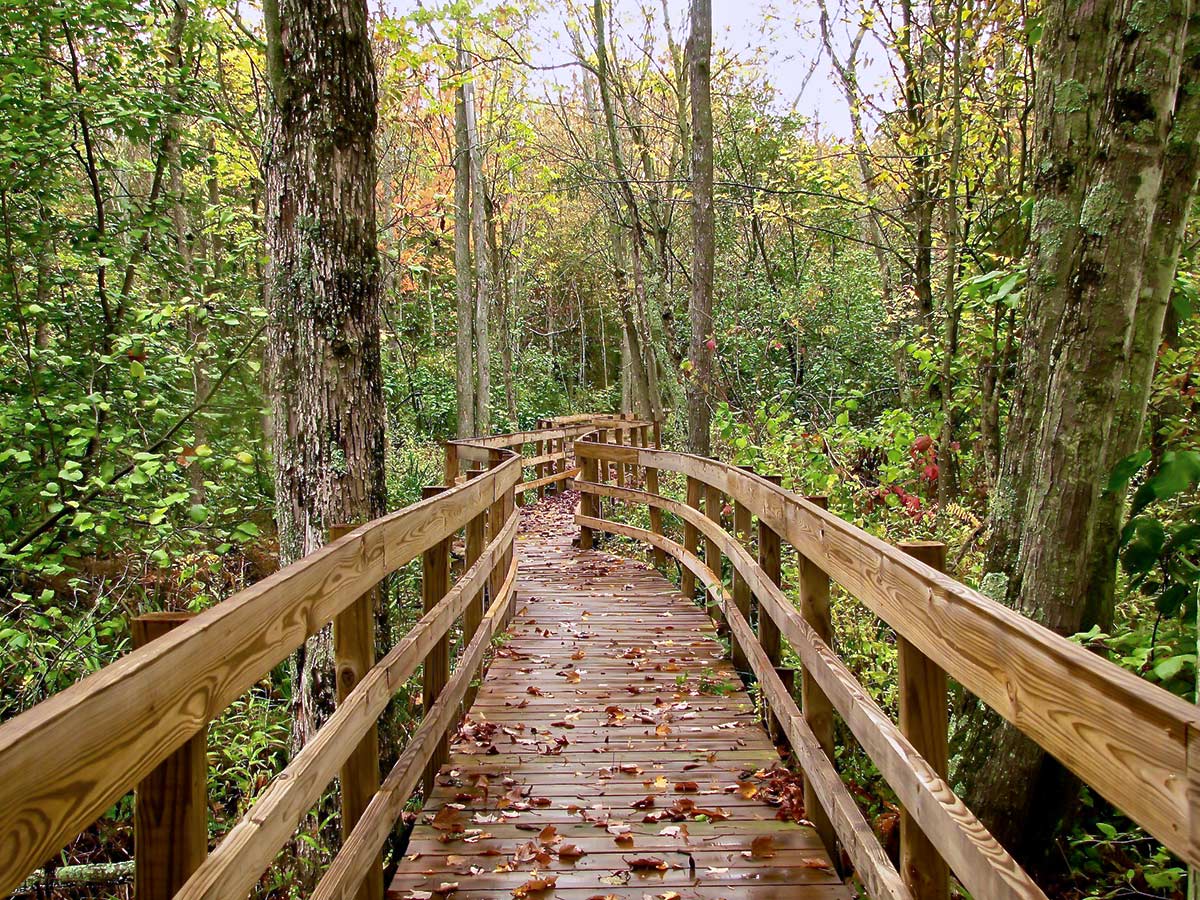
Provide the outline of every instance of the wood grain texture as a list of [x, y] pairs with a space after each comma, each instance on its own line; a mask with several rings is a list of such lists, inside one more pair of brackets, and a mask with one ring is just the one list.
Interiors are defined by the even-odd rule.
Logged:
[[478, 594], [514, 538], [519, 520], [514, 514], [437, 606], [425, 613], [410, 632], [364, 676], [321, 729], [269, 785], [179, 893], [175, 900], [216, 900], [221, 897], [245, 897], [349, 755], [375, 723], [395, 693], [421, 665], [431, 645], [442, 637]]
[[[1189, 794], [1196, 775], [1189, 767], [1187, 733], [1200, 725], [1200, 713], [1191, 705], [908, 556], [875, 537], [762, 478], [698, 457], [667, 451], [624, 448], [642, 464], [681, 473], [714, 485], [747, 504], [757, 515], [935, 663], [1062, 762], [1088, 784], [1189, 863], [1200, 864], [1200, 809]], [[595, 447], [579, 441], [576, 448], [581, 455], [597, 452]]]
[[[663, 503], [663, 508], [686, 519], [690, 517], [707, 538], [718, 542], [733, 564], [740, 569], [759, 598], [761, 610], [772, 617], [801, 660], [806, 678], [811, 677], [838, 712], [901, 800], [973, 896], [1040, 898], [1045, 896], [924, 759], [857, 681], [837, 656], [735, 539], [679, 502], [652, 497], [643, 492], [606, 486], [581, 484], [581, 490], [593, 490], [628, 500]], [[603, 527], [649, 542], [655, 537], [648, 531], [605, 523]], [[835, 813], [822, 803], [832, 819]]]
[[0, 822], [0, 891], [9, 891], [226, 708], [228, 704], [378, 581], [461, 527], [484, 505], [511, 488], [520, 476], [520, 462], [512, 458], [480, 477], [368, 524], [205, 611], [183, 625], [0, 726], [0, 802], [7, 813]]
[[677, 543], [639, 528], [598, 519], [590, 523], [593, 528], [659, 544], [668, 553], [677, 559], [697, 577], [716, 604], [728, 607], [730, 624], [746, 644], [748, 652], [759, 665], [755, 670], [770, 699], [779, 713], [791, 746], [806, 776], [805, 784], [814, 784], [823, 804], [831, 810], [839, 836], [860, 877], [873, 897], [911, 900], [912, 896], [891, 863], [874, 833], [801, 715], [746, 625], [744, 630], [736, 630], [744, 623], [725, 588], [704, 562]]
[[[649, 566], [609, 554], [576, 550], [570, 544], [570, 510], [566, 507], [561, 525], [529, 510], [532, 523], [517, 543], [521, 558], [514, 620], [501, 656], [493, 661], [470, 716], [417, 823], [389, 894], [397, 900], [457, 882], [456, 896], [506, 898], [530, 877], [532, 867], [558, 878], [556, 889], [535, 896], [644, 898], [675, 889], [687, 897], [765, 898], [785, 887], [792, 900], [848, 896], [808, 826], [776, 820], [775, 810], [758, 796], [741, 796], [736, 782], [756, 783], [754, 772], [779, 762], [714, 634], [710, 619]], [[514, 855], [552, 825], [551, 847], [573, 844], [585, 855], [516, 864], [504, 872]], [[648, 812], [663, 811], [679, 798], [723, 810], [717, 823], [691, 817], [672, 831], [669, 821], [643, 822]], [[665, 859], [668, 872], [629, 873], [629, 860], [646, 854]], [[431, 819], [459, 808], [457, 816], [467, 831], [459, 837], [433, 827]], [[629, 843], [617, 843], [603, 824], [627, 823]], [[698, 689], [701, 678], [724, 681], [729, 687], [711, 694]], [[752, 858], [755, 837], [768, 840], [771, 858]], [[695, 793], [677, 792], [672, 783], [695, 781]]]
[[[948, 736], [949, 724], [947, 680], [945, 672], [903, 637], [897, 637], [900, 729], [939, 776], [945, 779], [948, 773]], [[922, 832], [908, 809], [901, 807], [901, 858], [900, 871], [918, 900], [949, 900], [949, 870], [931, 840]], [[899, 549], [938, 571], [945, 571], [946, 545], [940, 542], [914, 541], [899, 544]]]
[[[169, 900], [203, 862], [208, 853], [207, 754], [207, 730], [203, 729], [158, 765], [136, 788], [134, 813], [135, 867], [134, 887], [138, 900]], [[194, 618], [192, 613], [163, 612], [144, 615], [131, 619], [130, 627], [133, 646], [138, 649]]]
[[312, 893], [312, 900], [354, 900], [359, 885], [369, 870], [372, 859], [380, 853], [386, 839], [439, 745], [442, 737], [458, 716], [458, 707], [511, 601], [516, 572], [515, 556], [501, 588], [485, 615], [477, 633], [462, 653], [459, 665], [432, 708], [427, 711], [424, 718], [353, 831]]

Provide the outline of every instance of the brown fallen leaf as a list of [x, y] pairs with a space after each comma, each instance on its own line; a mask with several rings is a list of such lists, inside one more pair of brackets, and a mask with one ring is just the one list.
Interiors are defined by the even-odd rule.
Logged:
[[632, 808], [642, 810], [652, 808], [655, 804], [655, 799], [653, 795], [649, 795], [642, 799], [635, 801], [631, 804]]
[[688, 793], [697, 792], [699, 789], [697, 782], [691, 781], [683, 781], [674, 783], [674, 791], [682, 793]]
[[743, 851], [742, 855], [746, 858], [767, 859], [774, 857], [776, 853], [773, 836], [769, 835], [761, 835], [753, 839], [750, 850]]
[[552, 845], [562, 840], [558, 834], [555, 825], [546, 825], [539, 834], [539, 840], [542, 845]]
[[531, 893], [536, 893], [554, 888], [557, 882], [557, 875], [535, 876], [521, 885], [513, 889], [512, 896], [519, 899], [528, 897]]
[[586, 851], [574, 844], [563, 844], [558, 849], [558, 854], [561, 859], [569, 860], [581, 858], [586, 855]]
[[799, 863], [801, 867], [828, 870], [832, 869], [832, 865], [826, 860], [818, 858], [802, 858]]
[[446, 896], [458, 890], [459, 886], [459, 882], [443, 882], [438, 887], [433, 890], [433, 893], [440, 896]]

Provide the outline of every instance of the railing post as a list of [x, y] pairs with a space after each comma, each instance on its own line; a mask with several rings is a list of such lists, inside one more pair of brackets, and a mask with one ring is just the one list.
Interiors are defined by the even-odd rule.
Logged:
[[[749, 584], [737, 571], [735, 566], [732, 575], [734, 605], [748, 624], [752, 623], [751, 608], [751, 592]], [[736, 539], [748, 544], [751, 540], [752, 514], [749, 508], [735, 498], [734, 502], [733, 523], [734, 535]], [[741, 673], [747, 673], [750, 669], [745, 648], [732, 638], [732, 655], [735, 668]], [[749, 471], [754, 471], [749, 467], [742, 467]]]
[[[489, 541], [493, 539], [501, 532], [507, 519], [509, 511], [506, 507], [505, 496], [501, 496], [493, 501], [488, 510], [488, 537]], [[488, 581], [488, 596], [487, 603], [490, 604], [498, 595], [503, 585], [506, 573], [506, 569], [501, 562], [493, 568]], [[503, 463], [503, 451], [497, 449], [489, 450], [489, 468], [495, 468]]]
[[[724, 498], [722, 492], [715, 486], [705, 485], [705, 516], [719, 527], [721, 526], [721, 516]], [[723, 577], [721, 555], [718, 543], [710, 538], [705, 538], [705, 563], [714, 573], [719, 583], [723, 585]], [[717, 603], [709, 603], [710, 615], [719, 625], [723, 625], [725, 621], [721, 605]]]
[[[466, 525], [465, 544], [464, 571], [469, 570], [479, 559], [487, 543], [486, 530], [488, 512], [485, 506]], [[468, 645], [481, 624], [486, 602], [485, 590], [481, 589], [475, 597], [470, 599], [463, 613], [463, 646]], [[474, 699], [475, 691], [472, 687], [468, 692], [463, 702], [464, 709], [469, 709]], [[468, 478], [477, 477], [481, 471], [468, 472]]]
[[[818, 565], [801, 554], [798, 561], [798, 577], [800, 593], [801, 614], [822, 641], [833, 648], [833, 635], [829, 600], [830, 592], [829, 577]], [[830, 761], [834, 761], [834, 725], [832, 704], [807, 670], [802, 673], [801, 702], [804, 718]], [[836, 838], [829, 816], [806, 778], [804, 794], [806, 814], [815, 827], [832, 859], [838, 860]], [[823, 509], [827, 509], [827, 498], [823, 496], [809, 496], [807, 500]]]
[[[645, 487], [647, 492], [655, 495], [659, 495], [659, 473], [657, 467], [645, 466]], [[652, 533], [663, 536], [662, 515], [662, 510], [652, 505], [649, 508], [649, 520]], [[667, 559], [665, 551], [658, 547], [653, 547], [652, 552], [653, 565], [660, 570], [665, 570], [667, 563]], [[644, 444], [645, 438], [644, 431], [642, 436]]]
[[[686, 502], [689, 507], [696, 511], [700, 510], [703, 493], [703, 484], [697, 479], [689, 475], [686, 479]], [[687, 567], [681, 565], [681, 592], [690, 600], [694, 600], [696, 591], [696, 578], [693, 572]], [[685, 550], [694, 556], [698, 554], [698, 544], [699, 532], [697, 527], [689, 522], [684, 522], [684, 542]]]
[[[534, 474], [539, 481], [546, 476], [546, 463], [540, 461], [534, 469]], [[540, 440], [534, 445], [539, 456], [546, 456], [546, 444], [545, 440]], [[538, 497], [542, 499], [546, 498], [546, 485], [538, 485]]]
[[[337, 701], [340, 705], [375, 663], [374, 592], [368, 592], [354, 601], [333, 619], [333, 640]], [[341, 793], [341, 839], [346, 840], [380, 786], [379, 755], [377, 727], [372, 725], [340, 769], [339, 782]], [[382, 857], [375, 860], [369, 873], [361, 882], [357, 896], [358, 900], [383, 900]], [[329, 537], [332, 542], [353, 531], [356, 526], [351, 524], [336, 524], [330, 527]], [[449, 470], [451, 444], [447, 444], [447, 462]]]
[[[945, 672], [906, 639], [897, 634], [899, 673], [899, 724], [902, 732], [940, 777], [946, 778], [948, 765], [948, 724], [947, 679]], [[949, 869], [935, 847], [906, 810], [901, 809], [901, 874], [917, 900], [946, 900], [949, 896]], [[934, 541], [900, 542], [899, 549], [940, 572], [945, 568], [946, 544]]]
[[655, 419], [652, 426], [653, 430], [653, 445], [655, 449], [661, 449], [661, 421]]
[[[758, 630], [759, 642], [775, 670], [791, 692], [794, 687], [795, 670], [788, 668], [782, 668], [781, 637], [777, 624], [759, 603]], [[782, 586], [781, 567], [781, 539], [779, 534], [760, 518], [758, 522], [758, 563], [768, 578], [777, 586]], [[774, 715], [768, 715], [768, 728], [772, 739], [777, 739], [782, 732], [781, 723]], [[775, 486], [781, 484], [781, 475], [761, 475]]]
[[449, 486], [454, 486], [457, 482], [460, 472], [460, 466], [459, 449], [457, 445], [452, 442], [448, 441], [444, 443], [445, 461], [445, 484]]
[[[159, 764], [136, 788], [134, 820], [135, 846], [135, 900], [170, 900], [203, 862], [208, 852], [207, 805], [207, 727], [203, 729]], [[193, 614], [165, 612], [142, 615], [131, 620], [132, 641], [135, 650], [189, 620]]]
[[[626, 483], [626, 465], [618, 459], [615, 465], [616, 474], [615, 475], [617, 486], [623, 487]], [[624, 446], [625, 432], [625, 425], [618, 425], [614, 430], [615, 445], [619, 447]]]
[[[438, 604], [449, 590], [449, 566], [451, 537], [449, 536], [431, 547], [422, 554], [422, 590], [423, 610], [427, 612]], [[449, 630], [432, 646], [424, 660], [423, 668], [422, 715], [427, 715], [449, 679], [450, 662], [449, 655]], [[425, 770], [424, 784], [426, 798], [431, 795], [437, 772], [448, 758], [449, 734], [441, 736]], [[427, 486], [422, 489], [423, 500], [435, 496], [447, 489], [443, 486]]]
[[[595, 495], [587, 491], [582, 491], [580, 497], [580, 511], [582, 515], [597, 518], [597, 499]], [[589, 457], [583, 457], [581, 464], [583, 481], [596, 482], [597, 461]], [[592, 550], [594, 545], [593, 529], [586, 525], [581, 525], [580, 532], [580, 546], [582, 550]]]

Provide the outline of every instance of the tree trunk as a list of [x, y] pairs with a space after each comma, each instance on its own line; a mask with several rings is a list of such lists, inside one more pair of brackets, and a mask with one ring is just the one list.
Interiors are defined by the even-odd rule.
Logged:
[[[273, 96], [269, 137], [265, 153], [268, 336], [266, 353], [273, 413], [273, 443], [280, 564], [285, 565], [321, 547], [332, 524], [365, 522], [385, 512], [384, 425], [380, 355], [380, 308], [375, 201], [376, 87], [365, 1], [354, 0], [270, 0], [265, 5], [269, 81]], [[332, 711], [336, 692], [328, 627], [298, 651], [293, 680], [293, 749], [303, 746]]]
[[692, 155], [693, 278], [689, 307], [691, 334], [689, 355], [691, 364], [687, 383], [688, 450], [703, 457], [711, 454], [711, 402], [714, 352], [709, 342], [713, 339], [712, 298], [715, 253], [713, 195], [713, 129], [711, 103], [711, 71], [712, 9], [711, 0], [691, 0], [691, 36], [688, 44], [692, 123]]
[[[1139, 318], [1146, 320], [1145, 344], [1156, 348], [1159, 336], [1152, 316], [1143, 314], [1153, 276], [1160, 198], [1179, 191], [1189, 207], [1195, 172], [1181, 184], [1166, 181], [1180, 176], [1164, 165], [1177, 95], [1187, 22], [1182, 2], [1165, 2], [1149, 13], [1136, 0], [1106, 0], [1088, 5], [1056, 0], [1047, 5], [1038, 68], [1036, 105], [1040, 151], [1025, 324], [1014, 402], [992, 509], [993, 536], [988, 549], [986, 587], [1025, 614], [1065, 636], [1112, 619], [1112, 579], [1097, 578], [1096, 551], [1111, 539], [1112, 518], [1102, 514], [1101, 492], [1109, 473], [1109, 445], [1127, 446], [1135, 423], [1117, 414]], [[960, 770], [970, 804], [1001, 841], [1034, 866], [1052, 845], [1049, 837], [1078, 793], [1078, 784], [1032, 742], [991, 715], [975, 709], [959, 731], [963, 758]], [[1138, 408], [1144, 408], [1149, 379], [1128, 387]]]
[[463, 95], [469, 146], [471, 190], [471, 224], [473, 255], [475, 270], [475, 307], [476, 397], [475, 425], [479, 434], [484, 435], [490, 433], [490, 363], [489, 318], [492, 277], [488, 248], [487, 201], [486, 187], [483, 180], [482, 149], [477, 123], [474, 83], [469, 79], [463, 83]]
[[[454, 201], [455, 205], [454, 254], [457, 305], [456, 370], [457, 436], [463, 438], [474, 436], [476, 432], [475, 420], [474, 363], [473, 345], [474, 327], [474, 299], [472, 295], [472, 281], [470, 235], [470, 187], [469, 138], [464, 88], [461, 83], [455, 90], [455, 168]], [[457, 77], [461, 78], [465, 67], [464, 52], [460, 43], [457, 48]]]

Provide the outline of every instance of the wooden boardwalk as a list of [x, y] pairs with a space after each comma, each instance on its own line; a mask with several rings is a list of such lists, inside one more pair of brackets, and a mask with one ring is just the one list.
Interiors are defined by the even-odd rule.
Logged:
[[849, 897], [812, 828], [780, 819], [768, 798], [799, 794], [794, 781], [767, 775], [780, 761], [705, 613], [650, 567], [601, 552], [582, 551], [572, 546], [571, 494], [525, 509], [518, 543], [520, 562], [518, 592], [508, 639], [492, 664], [419, 820], [389, 893], [390, 898], [597, 898], [838, 900]]

